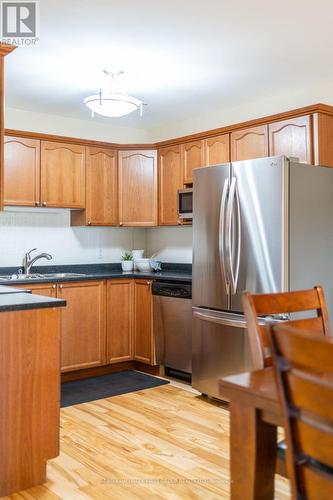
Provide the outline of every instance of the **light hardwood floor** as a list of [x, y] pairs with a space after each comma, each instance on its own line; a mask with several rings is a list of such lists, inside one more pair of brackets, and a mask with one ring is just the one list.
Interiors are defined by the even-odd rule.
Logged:
[[[170, 384], [169, 385], [61, 409], [61, 455], [48, 463], [48, 483], [5, 498], [17, 499], [41, 499], [45, 500], [62, 499], [71, 500], [88, 499], [163, 499], [172, 500], [195, 499], [229, 499], [229, 412], [222, 404], [207, 401], [194, 393]], [[277, 476], [276, 487], [276, 499], [283, 500], [290, 499], [288, 481]]]

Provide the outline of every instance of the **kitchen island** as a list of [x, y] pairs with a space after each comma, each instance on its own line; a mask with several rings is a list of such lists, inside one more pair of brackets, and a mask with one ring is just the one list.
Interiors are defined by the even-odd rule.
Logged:
[[55, 457], [59, 454], [60, 376], [60, 308], [67, 304], [64, 300], [33, 295], [24, 290], [4, 286], [0, 286], [0, 389], [1, 393], [0, 404], [0, 497], [46, 482], [46, 464], [48, 459]]

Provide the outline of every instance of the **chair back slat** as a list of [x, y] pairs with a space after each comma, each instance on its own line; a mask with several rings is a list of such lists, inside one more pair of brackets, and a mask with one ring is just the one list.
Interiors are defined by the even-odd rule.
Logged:
[[291, 318], [286, 320], [290, 325], [315, 332], [319, 335], [331, 336], [331, 331], [328, 313], [323, 291], [319, 285], [312, 289], [299, 291], [268, 294], [252, 294], [248, 292], [244, 292], [243, 297], [243, 304], [244, 312], [247, 322], [247, 329], [254, 369], [259, 369], [271, 365], [272, 363], [269, 347], [269, 341], [268, 334], [269, 326], [258, 319], [262, 316], [287, 315], [301, 313], [301, 318]]
[[285, 322], [279, 325], [271, 325], [269, 337], [280, 401], [285, 424], [287, 443], [287, 464], [293, 498], [315, 499], [332, 498], [333, 490], [333, 338], [318, 337], [315, 333], [292, 327]]
[[307, 492], [307, 497], [304, 497], [310, 500], [332, 500], [333, 496], [333, 483], [327, 479], [327, 474], [323, 472], [314, 471], [311, 467], [307, 466], [302, 467], [300, 472], [304, 486]]

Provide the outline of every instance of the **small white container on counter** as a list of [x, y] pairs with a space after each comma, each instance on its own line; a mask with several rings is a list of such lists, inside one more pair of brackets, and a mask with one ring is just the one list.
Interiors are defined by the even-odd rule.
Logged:
[[134, 264], [134, 270], [138, 270], [137, 269], [135, 262], [137, 260], [138, 260], [142, 259], [144, 254], [144, 250], [133, 250], [132, 253]]
[[129, 272], [133, 271], [133, 260], [123, 260], [122, 262], [121, 260], [122, 271], [125, 272]]
[[150, 259], [148, 258], [143, 258], [135, 260], [135, 266], [138, 271], [143, 272], [151, 272], [152, 269], [150, 263]]

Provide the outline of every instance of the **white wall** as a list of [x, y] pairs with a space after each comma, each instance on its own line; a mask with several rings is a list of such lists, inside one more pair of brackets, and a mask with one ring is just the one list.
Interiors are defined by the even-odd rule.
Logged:
[[66, 117], [58, 115], [53, 115], [45, 113], [40, 113], [13, 108], [5, 107], [5, 128], [58, 135], [111, 142], [120, 143], [143, 143], [148, 142], [147, 133], [144, 129], [140, 129], [101, 123], [91, 119], [83, 120]]
[[192, 226], [169, 227], [165, 227], [151, 228], [146, 230], [147, 232], [147, 254], [150, 256], [157, 252], [156, 259], [163, 261], [161, 262], [192, 263]]
[[0, 267], [13, 266], [21, 266], [24, 253], [34, 247], [38, 247], [38, 252], [45, 252], [52, 253], [53, 261], [41, 260], [37, 265], [50, 265], [90, 263], [111, 263], [120, 262], [121, 255], [125, 250], [144, 249], [146, 256], [150, 256], [154, 253], [158, 252], [157, 258], [164, 262], [192, 263], [192, 227], [163, 227], [146, 229], [138, 228], [128, 228], [70, 227], [70, 212], [66, 210], [59, 210], [31, 208], [7, 208], [5, 212], [0, 212]]
[[0, 212], [0, 266], [21, 266], [24, 253], [34, 247], [38, 247], [38, 252], [47, 252], [53, 255], [53, 261], [41, 260], [38, 265], [85, 263], [98, 263], [119, 262], [123, 251], [135, 248], [146, 248], [146, 229], [134, 228], [109, 228], [87, 227], [70, 227], [69, 211], [61, 210], [54, 210], [40, 211], [43, 209], [20, 210]]
[[306, 81], [303, 87], [288, 88], [288, 92], [263, 95], [258, 99], [252, 101], [241, 102], [236, 106], [226, 106], [222, 109], [218, 109], [212, 112], [190, 115], [186, 120], [178, 121], [176, 119], [161, 126], [147, 130], [149, 141], [156, 142], [198, 132], [200, 132], [266, 116], [318, 103], [333, 105], [333, 82], [325, 79], [309, 85]]

